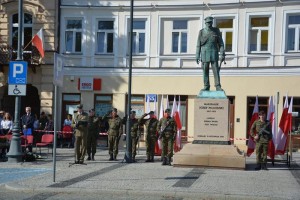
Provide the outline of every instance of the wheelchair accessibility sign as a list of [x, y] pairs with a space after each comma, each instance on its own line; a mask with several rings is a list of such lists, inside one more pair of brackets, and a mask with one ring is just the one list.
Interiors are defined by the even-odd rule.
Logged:
[[11, 84], [9, 85], [8, 86], [8, 95], [17, 96], [26, 96], [26, 85], [15, 85]]
[[8, 84], [25, 85], [27, 84], [27, 62], [23, 61], [11, 61], [9, 64], [9, 71]]

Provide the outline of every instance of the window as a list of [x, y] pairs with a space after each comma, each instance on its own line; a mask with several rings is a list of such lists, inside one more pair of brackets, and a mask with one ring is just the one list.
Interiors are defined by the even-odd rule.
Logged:
[[250, 45], [249, 49], [251, 53], [260, 52], [268, 52], [269, 50], [269, 17], [251, 17], [250, 20]]
[[[145, 52], [145, 31], [146, 21], [144, 20], [134, 20], [133, 23], [133, 30], [132, 47], [132, 53], [135, 54], [144, 54]], [[128, 35], [130, 35], [129, 33]]]
[[187, 28], [188, 24], [187, 20], [176, 20], [174, 21], [173, 22], [172, 39], [172, 52], [175, 53], [187, 53]]
[[95, 97], [95, 112], [96, 116], [104, 116], [108, 111], [112, 109], [112, 95], [102, 95], [96, 94]]
[[80, 53], [82, 49], [82, 20], [78, 19], [70, 19], [66, 21], [65, 40], [65, 51], [68, 53]]
[[107, 54], [109, 53], [113, 53], [114, 35], [114, 21], [106, 20], [100, 20], [102, 21], [98, 21], [97, 41], [97, 53]]
[[216, 18], [215, 23], [216, 21], [216, 28], [217, 26], [220, 30], [224, 44], [224, 46], [225, 52], [229, 52], [232, 53], [233, 51], [233, 19], [226, 19]]
[[[24, 13], [24, 18], [23, 16], [24, 23], [23, 44], [21, 45], [26, 46], [27, 44], [31, 44], [24, 50], [31, 51], [32, 49], [31, 40], [33, 36], [32, 35], [32, 15], [28, 14], [29, 13]], [[14, 50], [17, 50], [18, 48], [18, 14], [14, 14], [12, 17], [12, 39], [11, 43]]]
[[300, 14], [296, 15], [292, 15], [288, 16], [288, 22], [287, 39], [287, 51], [290, 52], [299, 52], [300, 50]]

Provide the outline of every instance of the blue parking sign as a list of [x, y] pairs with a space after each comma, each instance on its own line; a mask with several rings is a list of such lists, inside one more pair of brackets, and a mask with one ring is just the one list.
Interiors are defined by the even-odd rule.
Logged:
[[27, 62], [23, 61], [10, 61], [9, 66], [9, 73], [8, 82], [9, 84], [26, 85], [27, 83]]

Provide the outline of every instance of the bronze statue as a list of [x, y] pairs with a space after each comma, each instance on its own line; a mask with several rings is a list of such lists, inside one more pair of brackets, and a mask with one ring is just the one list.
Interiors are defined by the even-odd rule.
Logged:
[[[204, 87], [202, 91], [210, 91], [209, 72], [209, 65], [211, 64], [214, 76], [215, 86], [217, 91], [223, 91], [222, 87], [221, 89], [219, 70], [220, 72], [220, 67], [222, 62], [225, 61], [225, 56], [224, 45], [221, 34], [219, 28], [212, 27], [213, 21], [213, 17], [205, 17], [205, 23], [206, 27], [200, 30], [198, 36], [196, 54], [196, 61], [198, 65], [201, 59], [201, 63], [202, 61], [203, 75]], [[220, 58], [221, 62], [219, 66], [219, 62], [218, 64], [219, 58], [219, 51], [220, 53]]]

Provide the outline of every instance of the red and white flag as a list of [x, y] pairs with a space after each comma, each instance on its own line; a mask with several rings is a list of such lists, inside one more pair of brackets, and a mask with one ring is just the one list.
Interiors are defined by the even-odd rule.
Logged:
[[255, 121], [259, 118], [258, 115], [259, 110], [258, 105], [258, 98], [256, 95], [256, 101], [254, 107], [252, 116], [249, 124], [248, 131], [249, 138], [248, 143], [247, 156], [250, 156], [254, 151], [256, 145], [255, 144], [254, 139], [255, 138], [251, 137], [250, 132], [251, 127], [254, 122]]
[[276, 133], [276, 129], [275, 112], [275, 107], [274, 103], [273, 98], [271, 95], [269, 99], [269, 104], [267, 116], [267, 120], [269, 120], [271, 124], [272, 130], [272, 140], [269, 141], [268, 148], [268, 156], [273, 160], [274, 160], [275, 152]]
[[275, 154], [283, 155], [285, 153], [287, 137], [288, 136], [288, 132], [291, 131], [292, 116], [293, 98], [293, 96], [290, 101], [290, 105], [288, 107], [288, 96], [286, 95], [284, 106], [282, 114], [279, 125], [278, 133], [277, 138], [277, 143], [276, 150]]
[[43, 30], [42, 28], [36, 33], [38, 34], [35, 34], [32, 40], [32, 45], [36, 47], [38, 50], [42, 58], [44, 58], [44, 43]]
[[172, 108], [171, 117], [173, 117], [176, 122], [177, 128], [176, 138], [175, 140], [174, 151], [176, 152], [180, 150], [180, 145], [179, 147], [177, 146], [181, 144], [177, 142], [180, 140], [179, 135], [179, 131], [180, 131], [182, 127], [180, 118], [180, 114], [179, 114], [177, 105], [175, 95], [174, 97], [173, 104]]

